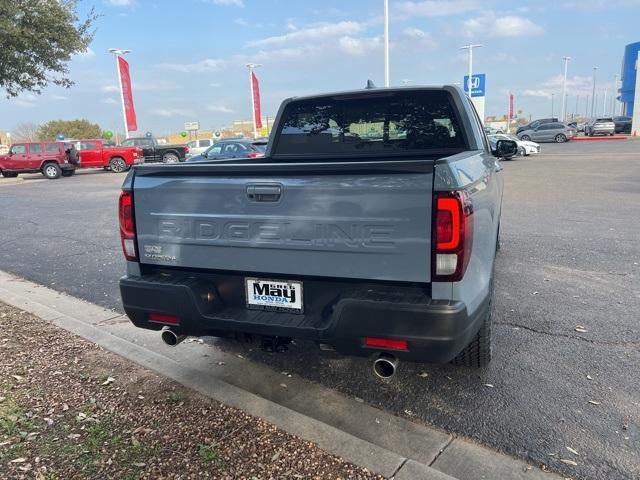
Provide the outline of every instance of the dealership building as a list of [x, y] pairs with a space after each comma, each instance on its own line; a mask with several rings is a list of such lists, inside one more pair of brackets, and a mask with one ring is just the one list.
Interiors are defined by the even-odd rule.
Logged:
[[640, 52], [640, 41], [626, 45], [625, 49], [622, 67], [622, 79], [619, 99], [622, 104], [622, 114], [628, 116], [633, 116], [634, 108], [634, 101], [636, 94], [637, 72], [638, 53]]

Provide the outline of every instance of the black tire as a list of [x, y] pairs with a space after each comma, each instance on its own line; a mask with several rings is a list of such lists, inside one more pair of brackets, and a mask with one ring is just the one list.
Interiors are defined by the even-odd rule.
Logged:
[[456, 366], [472, 367], [477, 368], [486, 366], [490, 363], [492, 356], [491, 329], [492, 317], [493, 278], [492, 277], [490, 289], [489, 306], [481, 327], [470, 343], [450, 362]]
[[18, 173], [14, 172], [10, 172], [2, 171], [1, 173], [3, 177], [8, 178], [14, 178], [18, 176]]
[[162, 162], [165, 163], [179, 163], [180, 159], [177, 153], [173, 152], [166, 152], [162, 157]]
[[110, 160], [109, 166], [112, 172], [117, 173], [122, 173], [128, 170], [128, 166], [123, 158], [119, 157], [115, 157]]
[[60, 177], [62, 173], [61, 169], [58, 164], [54, 163], [46, 163], [42, 168], [42, 173], [46, 178], [51, 180], [56, 179]]
[[523, 135], [521, 138], [521, 140], [526, 141], [530, 141], [531, 139], [531, 137], [527, 135]]
[[614, 136], [614, 133], [611, 133], [608, 135], [613, 136]]
[[65, 177], [70, 177], [74, 175], [75, 173], [75, 169], [71, 170], [68, 170], [62, 171], [62, 176]]
[[478, 368], [486, 366], [490, 363], [492, 355], [491, 338], [491, 311], [488, 312], [479, 331], [469, 345], [455, 358], [451, 361], [452, 365]]
[[566, 135], [562, 134], [557, 134], [555, 137], [555, 142], [558, 143], [564, 143], [568, 140], [567, 139]]

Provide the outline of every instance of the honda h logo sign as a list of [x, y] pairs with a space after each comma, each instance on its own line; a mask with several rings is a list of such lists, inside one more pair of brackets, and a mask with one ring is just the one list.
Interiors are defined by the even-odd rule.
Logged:
[[471, 82], [469, 82], [469, 76], [465, 76], [463, 85], [465, 86], [465, 92], [469, 91], [469, 83], [471, 83], [471, 97], [485, 97], [485, 74], [474, 74], [471, 78]]

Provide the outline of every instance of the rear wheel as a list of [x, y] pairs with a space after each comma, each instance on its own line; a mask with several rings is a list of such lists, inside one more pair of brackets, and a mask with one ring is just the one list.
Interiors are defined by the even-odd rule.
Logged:
[[162, 157], [162, 162], [165, 163], [178, 163], [179, 159], [178, 155], [172, 152], [166, 152]]
[[564, 134], [559, 134], [555, 136], [555, 142], [558, 143], [562, 143], [566, 142], [567, 138]]
[[43, 167], [42, 172], [44, 176], [48, 179], [56, 179], [60, 177], [61, 175], [61, 170], [59, 166], [55, 163], [48, 163]]
[[491, 332], [491, 320], [493, 289], [493, 280], [492, 278], [490, 290], [489, 306], [481, 327], [473, 339], [451, 362], [453, 365], [469, 367], [484, 367], [490, 363], [492, 355]]
[[527, 135], [523, 135], [522, 137], [521, 135], [521, 140], [526, 141], [530, 141], [531, 139], [531, 137]]
[[110, 161], [109, 165], [112, 172], [117, 173], [121, 173], [127, 170], [127, 165], [125, 161], [120, 157], [115, 157], [110, 160]]

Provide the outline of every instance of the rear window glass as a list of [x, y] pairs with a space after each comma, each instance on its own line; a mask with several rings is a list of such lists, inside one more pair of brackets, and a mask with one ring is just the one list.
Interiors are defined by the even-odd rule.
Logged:
[[613, 122], [613, 119], [611, 118], [599, 118], [595, 121], [598, 122]]
[[55, 143], [48, 143], [46, 144], [45, 145], [45, 152], [48, 153], [57, 153], [60, 151], [60, 147], [59, 144]]
[[276, 155], [335, 155], [350, 154], [361, 155], [400, 152], [421, 152], [431, 150], [453, 149], [460, 150], [467, 146], [450, 94], [444, 91], [403, 91], [360, 94], [294, 101], [285, 108], [274, 151]]

